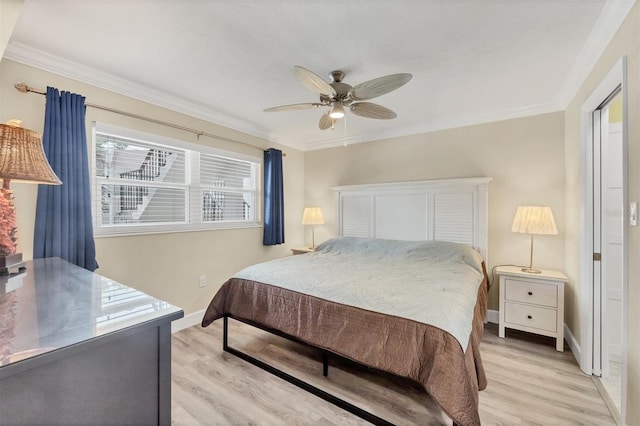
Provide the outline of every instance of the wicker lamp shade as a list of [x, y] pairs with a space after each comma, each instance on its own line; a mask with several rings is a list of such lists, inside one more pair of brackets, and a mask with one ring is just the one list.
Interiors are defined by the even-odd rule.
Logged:
[[19, 127], [20, 120], [12, 120], [7, 124], [0, 124], [0, 178], [2, 182], [0, 189], [0, 276], [21, 273], [25, 268], [21, 253], [16, 253], [16, 246], [17, 236], [15, 207], [13, 201], [13, 195], [9, 185], [12, 180], [33, 183], [58, 185], [62, 183], [48, 163], [39, 134], [34, 131]]
[[43, 148], [40, 136], [37, 132], [12, 125], [0, 124], [0, 178], [16, 181], [58, 185], [62, 183], [50, 166], [46, 158]]

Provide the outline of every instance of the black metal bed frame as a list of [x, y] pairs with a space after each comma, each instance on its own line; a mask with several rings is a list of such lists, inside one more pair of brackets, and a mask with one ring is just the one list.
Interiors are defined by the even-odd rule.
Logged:
[[[328, 358], [329, 352], [282, 332], [244, 319], [236, 318], [231, 315], [225, 315], [223, 318], [223, 350], [244, 360], [322, 399], [355, 415], [375, 425], [384, 426], [393, 426], [394, 424], [356, 406], [340, 398], [287, 373], [262, 361], [232, 347], [228, 343], [228, 319], [230, 318], [295, 342], [320, 350], [322, 354], [323, 372], [323, 376], [328, 376]], [[335, 354], [331, 355], [340, 356]]]

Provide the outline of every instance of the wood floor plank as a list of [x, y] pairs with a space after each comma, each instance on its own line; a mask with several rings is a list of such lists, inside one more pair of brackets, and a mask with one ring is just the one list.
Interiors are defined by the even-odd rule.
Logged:
[[[197, 325], [173, 334], [172, 341], [172, 423], [177, 425], [366, 425], [365, 421], [258, 368], [222, 350], [222, 320], [205, 329]], [[557, 352], [553, 340], [520, 332], [508, 332], [506, 339], [497, 338], [497, 326], [488, 324], [481, 346], [481, 353], [489, 384], [485, 391], [480, 392], [480, 416], [484, 425], [575, 425], [579, 424], [610, 425], [615, 424], [592, 379], [581, 372], [569, 351]], [[398, 425], [433, 425], [452, 424], [449, 419], [419, 385], [405, 379], [375, 371], [339, 358], [330, 357], [329, 377], [323, 377], [320, 354], [316, 349], [288, 341], [243, 324], [230, 321], [230, 344], [239, 349]]]

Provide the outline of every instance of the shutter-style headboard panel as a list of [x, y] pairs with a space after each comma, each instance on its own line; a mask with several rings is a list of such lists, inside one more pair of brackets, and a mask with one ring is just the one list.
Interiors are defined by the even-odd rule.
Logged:
[[487, 262], [487, 255], [488, 217], [487, 218], [489, 177], [480, 177], [377, 184], [353, 185], [335, 187], [337, 214], [337, 235], [417, 241], [422, 240], [439, 240], [457, 242], [470, 245], [480, 252]]

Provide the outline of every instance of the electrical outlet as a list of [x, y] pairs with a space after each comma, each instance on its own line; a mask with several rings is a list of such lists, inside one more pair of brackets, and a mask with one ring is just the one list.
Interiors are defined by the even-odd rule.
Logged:
[[206, 275], [201, 275], [199, 279], [199, 286], [201, 287], [205, 287], [207, 284], [206, 279]]

